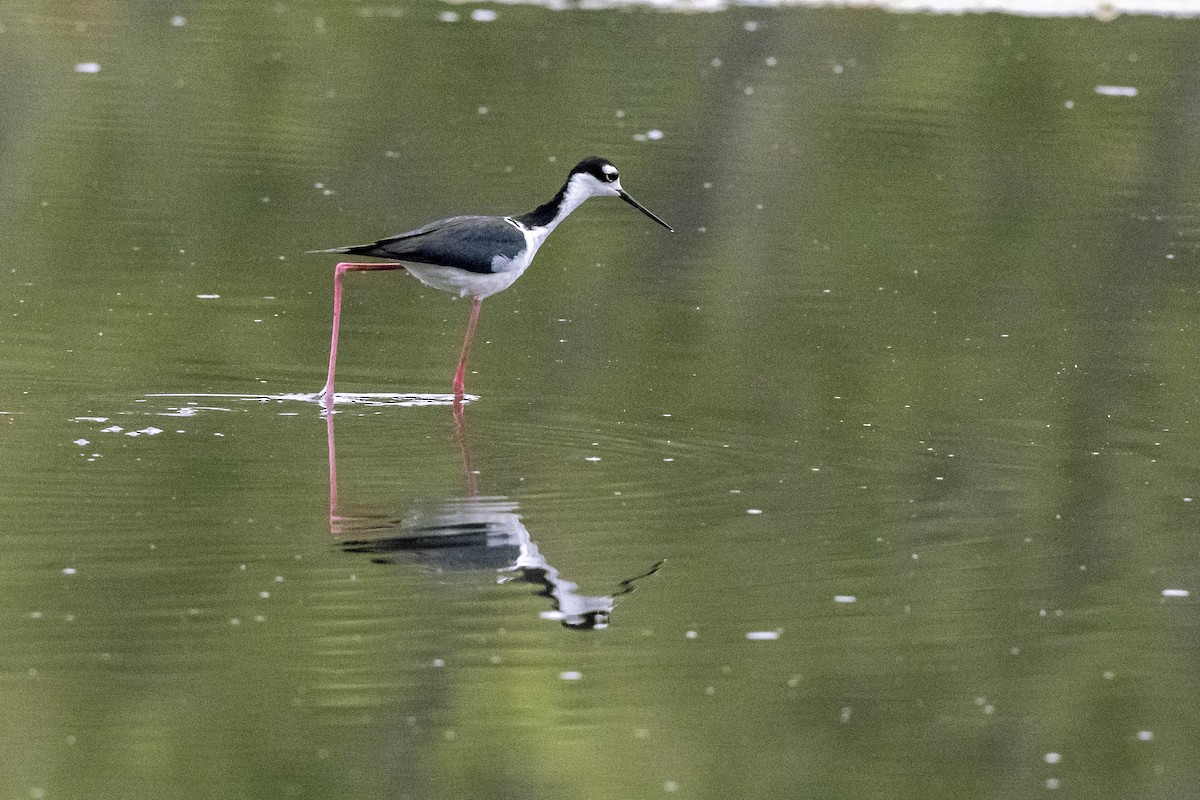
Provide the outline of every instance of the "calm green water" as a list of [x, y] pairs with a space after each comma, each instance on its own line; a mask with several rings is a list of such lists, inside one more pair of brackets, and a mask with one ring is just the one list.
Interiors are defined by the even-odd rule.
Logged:
[[[1200, 25], [1129, 17], [1110, 22], [757, 9], [697, 15], [407, 3], [153, 4], [0, 4], [0, 599], [0, 798], [739, 798], [1192, 797], [1198, 790], [1200, 418]], [[479, 396], [458, 420], [447, 405], [342, 405], [331, 428], [312, 402], [204, 396], [313, 393], [325, 379], [333, 259], [302, 251], [372, 239], [451, 214], [523, 212], [550, 196], [578, 158], [597, 152], [621, 166], [625, 187], [679, 230], [673, 237], [619, 202], [592, 200], [559, 229], [515, 287], [485, 303], [467, 390]], [[469, 308], [397, 272], [349, 276], [339, 377], [344, 392], [445, 394]], [[1096, 93], [1096, 86], [1136, 87], [1136, 97]]]

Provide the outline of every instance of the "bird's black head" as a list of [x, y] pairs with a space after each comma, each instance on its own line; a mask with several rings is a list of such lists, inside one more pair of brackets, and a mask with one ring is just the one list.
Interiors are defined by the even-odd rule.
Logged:
[[580, 161], [571, 171], [564, 191], [569, 198], [574, 193], [577, 198], [572, 207], [588, 197], [599, 196], [617, 196], [668, 230], [673, 230], [667, 224], [631, 197], [621, 185], [617, 168], [605, 158], [594, 156]]
[[617, 168], [607, 159], [597, 156], [592, 156], [582, 160], [572, 169], [569, 177], [577, 174], [584, 173], [592, 176], [602, 183], [614, 183], [618, 181], [619, 175]]

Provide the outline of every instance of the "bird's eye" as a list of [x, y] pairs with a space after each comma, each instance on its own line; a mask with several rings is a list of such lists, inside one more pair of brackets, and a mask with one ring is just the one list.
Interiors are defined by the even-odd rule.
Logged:
[[612, 182], [616, 181], [618, 177], [618, 173], [615, 171], [604, 171], [604, 180], [607, 182]]

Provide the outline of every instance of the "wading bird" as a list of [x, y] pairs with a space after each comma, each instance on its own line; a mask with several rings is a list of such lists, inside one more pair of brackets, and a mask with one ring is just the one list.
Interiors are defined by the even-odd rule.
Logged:
[[418, 229], [370, 243], [309, 252], [347, 254], [391, 260], [387, 263], [338, 263], [335, 268], [332, 334], [327, 380], [319, 397], [328, 409], [334, 404], [334, 381], [341, 311], [343, 275], [349, 271], [406, 270], [427, 286], [473, 298], [470, 316], [453, 383], [456, 402], [460, 402], [465, 390], [465, 370], [482, 300], [509, 287], [529, 267], [537, 251], [555, 227], [588, 198], [598, 196], [619, 197], [671, 232], [673, 228], [640, 204], [622, 188], [617, 168], [607, 159], [590, 156], [574, 166], [565, 183], [551, 199], [526, 214], [511, 216], [457, 216], [436, 221]]

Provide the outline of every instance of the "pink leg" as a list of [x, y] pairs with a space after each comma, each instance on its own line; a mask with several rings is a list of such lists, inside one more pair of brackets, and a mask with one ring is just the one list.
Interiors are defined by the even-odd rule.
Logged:
[[473, 298], [471, 312], [467, 330], [454, 379], [453, 387], [456, 405], [461, 403], [465, 390], [465, 369], [481, 306], [481, 299]]
[[344, 274], [348, 271], [360, 271], [404, 269], [403, 264], [391, 263], [353, 263], [341, 262], [336, 265], [334, 280], [334, 306], [329, 363], [326, 383], [319, 396], [324, 406], [328, 409], [332, 409], [334, 402], [334, 380], [336, 364], [342, 297], [342, 283]]

